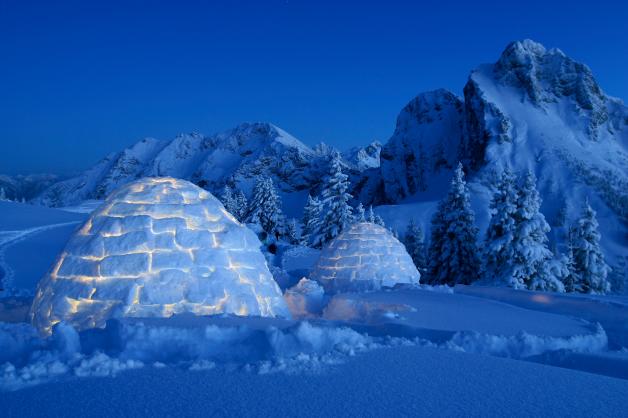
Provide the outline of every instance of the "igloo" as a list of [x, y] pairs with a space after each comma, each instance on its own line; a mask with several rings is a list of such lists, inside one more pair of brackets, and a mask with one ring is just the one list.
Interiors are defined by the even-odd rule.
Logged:
[[31, 310], [32, 324], [47, 335], [55, 323], [65, 321], [80, 329], [103, 327], [107, 319], [114, 317], [168, 317], [174, 314], [187, 312], [197, 315], [227, 314], [275, 317], [290, 317], [289, 310], [260, 250], [260, 242], [254, 233], [235, 219], [214, 196], [189, 182], [170, 178], [146, 178], [126, 185], [112, 193], [73, 236], [51, 270], [39, 283]]
[[402, 244], [386, 229], [376, 224], [363, 222], [354, 224], [330, 242], [322, 251], [319, 259], [311, 274], [311, 279], [318, 281], [325, 289], [329, 293], [376, 290], [386, 287], [391, 288], [398, 284], [419, 284], [420, 275], [411, 258]]

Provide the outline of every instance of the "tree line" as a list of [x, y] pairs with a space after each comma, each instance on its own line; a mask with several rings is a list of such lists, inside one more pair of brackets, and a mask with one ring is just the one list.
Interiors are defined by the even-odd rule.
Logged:
[[478, 241], [478, 230], [475, 224], [475, 216], [470, 204], [470, 194], [464, 178], [463, 168], [460, 164], [455, 171], [446, 197], [440, 201], [431, 222], [431, 234], [429, 246], [426, 250], [422, 232], [412, 222], [408, 227], [405, 240], [409, 252], [424, 276], [423, 282], [451, 285], [479, 282], [509, 286], [518, 289], [564, 292], [605, 293], [610, 291], [609, 269], [600, 246], [601, 237], [595, 210], [585, 201], [579, 218], [570, 228], [566, 254], [554, 254], [548, 247], [548, 233], [551, 228], [540, 211], [541, 199], [536, 187], [536, 178], [530, 170], [517, 176], [507, 168], [494, 178], [495, 189], [490, 204], [491, 217], [483, 242]]
[[[463, 166], [459, 164], [453, 175], [447, 195], [439, 203], [431, 221], [429, 245], [420, 227], [412, 221], [408, 224], [403, 241], [410, 255], [422, 275], [422, 282], [437, 285], [470, 284], [476, 282], [509, 286], [518, 289], [564, 292], [605, 293], [610, 291], [609, 272], [600, 244], [601, 237], [595, 211], [585, 201], [580, 217], [569, 229], [567, 251], [563, 254], [554, 254], [548, 247], [550, 227], [540, 210], [541, 198], [536, 187], [536, 179], [532, 171], [517, 174], [505, 169], [493, 179], [494, 192], [489, 206], [491, 217], [483, 241], [479, 243], [475, 217], [470, 202], [470, 193], [464, 177]], [[288, 219], [284, 216], [280, 197], [270, 177], [261, 176], [257, 179], [249, 202], [242, 191], [225, 186], [221, 199], [226, 209], [242, 222], [258, 224], [272, 239], [282, 239], [292, 244], [320, 248], [354, 222], [371, 222], [384, 226], [384, 220], [369, 207], [368, 212], [360, 202], [356, 207], [350, 206], [349, 181], [343, 170], [340, 154], [334, 151], [330, 156], [328, 172], [324, 179], [322, 191], [319, 196], [308, 195], [302, 220]]]

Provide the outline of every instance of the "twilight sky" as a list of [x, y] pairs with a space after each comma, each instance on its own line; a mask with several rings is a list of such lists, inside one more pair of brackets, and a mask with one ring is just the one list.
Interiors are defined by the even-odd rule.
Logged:
[[481, 63], [494, 62], [510, 40], [529, 38], [559, 49], [590, 66], [606, 93], [628, 100], [628, 5], [624, 2], [600, 0], [595, 2], [535, 0], [513, 2], [451, 1], [301, 1], [295, 0], [219, 1], [95, 0], [59, 1], [0, 0], [0, 173], [57, 172], [62, 174], [86, 168], [108, 153], [119, 150], [143, 137], [170, 138], [181, 132], [195, 131], [209, 134], [230, 128], [243, 121], [266, 121], [274, 123], [311, 146], [321, 140], [342, 148], [366, 143], [374, 139], [386, 141], [393, 131], [396, 114], [418, 92], [444, 87], [460, 95], [469, 71]]

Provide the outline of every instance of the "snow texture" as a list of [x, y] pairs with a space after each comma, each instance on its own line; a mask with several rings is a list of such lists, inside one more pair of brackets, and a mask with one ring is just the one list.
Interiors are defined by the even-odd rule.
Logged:
[[332, 293], [348, 291], [361, 291], [376, 290], [385, 287], [391, 288], [399, 284], [419, 284], [420, 275], [412, 260], [401, 243], [387, 230], [381, 226], [370, 223], [358, 223], [353, 225], [329, 243], [323, 250], [317, 264], [313, 270], [310, 277], [322, 284], [326, 291]]
[[321, 285], [317, 282], [303, 277], [296, 285], [286, 291], [285, 298], [292, 315], [295, 318], [304, 318], [316, 316], [321, 314], [324, 306], [324, 298], [325, 300], [324, 290]]
[[112, 194], [71, 239], [49, 273], [40, 282], [31, 311], [33, 324], [43, 333], [48, 334], [54, 324], [64, 320], [78, 329], [102, 327], [108, 318], [125, 316], [138, 317], [165, 317], [184, 312], [205, 315], [228, 313], [239, 315], [290, 316], [279, 289], [268, 269], [256, 235], [233, 218], [211, 194], [188, 182], [169, 178], [151, 178], [130, 183]]

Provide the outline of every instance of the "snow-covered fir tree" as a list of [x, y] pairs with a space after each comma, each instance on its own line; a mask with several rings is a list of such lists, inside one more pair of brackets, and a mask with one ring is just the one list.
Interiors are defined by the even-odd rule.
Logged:
[[292, 218], [287, 222], [286, 233], [286, 238], [290, 244], [296, 245], [300, 243], [300, 235], [298, 223], [297, 219]]
[[549, 250], [547, 234], [551, 228], [540, 211], [541, 199], [536, 188], [536, 178], [532, 172], [528, 171], [524, 176], [518, 187], [517, 194], [517, 209], [515, 215], [516, 228], [513, 242], [514, 254], [512, 260], [513, 268], [510, 285], [516, 288], [527, 288], [533, 290], [556, 291], [564, 291], [564, 287], [560, 280], [552, 274], [550, 262], [553, 258], [553, 253]]
[[314, 238], [320, 235], [320, 231], [322, 210], [322, 204], [318, 198], [309, 195], [304, 209], [303, 222], [302, 220], [303, 227], [301, 237], [301, 243], [306, 246], [313, 245]]
[[517, 210], [518, 195], [515, 176], [509, 169], [505, 169], [496, 180], [496, 188], [489, 206], [491, 216], [484, 243], [482, 265], [482, 279], [488, 282], [498, 284], [506, 284], [514, 286], [513, 272], [514, 244], [516, 229], [515, 217]]
[[8, 200], [6, 196], [6, 193], [4, 188], [0, 188], [0, 201], [4, 201]]
[[375, 213], [374, 213], [372, 205], [370, 205], [369, 208], [368, 212], [367, 217], [368, 222], [373, 223], [375, 223]]
[[278, 237], [284, 233], [285, 222], [281, 207], [281, 200], [275, 188], [271, 177], [259, 176], [253, 191], [253, 195], [249, 205], [248, 214], [245, 222], [258, 224], [269, 234]]
[[366, 218], [368, 222], [376, 224], [383, 227], [386, 227], [383, 218], [379, 215], [375, 214], [375, 213], [372, 206], [373, 205], [369, 206], [369, 210], [366, 216]]
[[459, 284], [468, 284], [477, 279], [479, 272], [479, 262], [477, 252], [477, 229], [474, 224], [475, 216], [471, 208], [468, 188], [465, 182], [462, 164], [460, 163], [454, 173], [449, 192], [445, 198], [439, 202], [437, 210], [432, 220], [431, 237], [429, 249], [429, 262], [427, 270], [428, 279], [431, 283], [452, 285]]
[[325, 210], [319, 236], [316, 241], [319, 243], [324, 243], [329, 241], [339, 235], [346, 227], [352, 223], [352, 208], [348, 203], [352, 196], [347, 191], [349, 187], [348, 176], [342, 172], [342, 166], [340, 154], [335, 150], [331, 156], [328, 175], [326, 176], [322, 193], [323, 202]]
[[564, 267], [564, 271], [561, 280], [564, 286], [565, 292], [582, 292], [581, 281], [575, 270], [575, 265], [573, 249], [573, 245], [572, 230], [570, 229], [568, 240], [568, 249], [567, 254], [562, 256], [562, 259]]
[[248, 202], [246, 197], [241, 189], [237, 189], [234, 195], [235, 204], [237, 213], [236, 218], [241, 221], [243, 220], [246, 215], [248, 206]]
[[607, 278], [610, 270], [609, 266], [605, 263], [605, 258], [600, 246], [601, 235], [598, 230], [599, 226], [596, 216], [596, 212], [592, 208], [587, 201], [584, 205], [581, 216], [573, 229], [572, 236], [573, 266], [573, 272], [579, 281], [582, 292], [589, 293], [606, 293], [610, 291], [610, 284]]
[[221, 194], [220, 199], [225, 209], [235, 217], [238, 218], [238, 210], [235, 198], [232, 190], [230, 186], [225, 185]]
[[404, 243], [407, 251], [411, 257], [415, 265], [421, 274], [424, 274], [427, 264], [424, 234], [420, 226], [418, 226], [412, 219], [408, 224], [404, 239]]
[[354, 222], [358, 223], [362, 222], [366, 222], [365, 210], [363, 204], [360, 202], [356, 208], [355, 207]]

